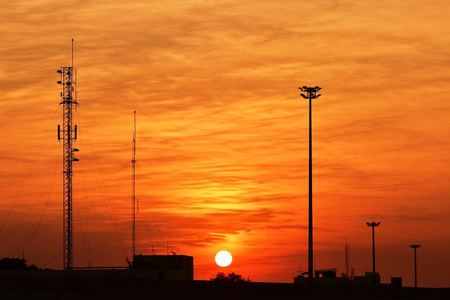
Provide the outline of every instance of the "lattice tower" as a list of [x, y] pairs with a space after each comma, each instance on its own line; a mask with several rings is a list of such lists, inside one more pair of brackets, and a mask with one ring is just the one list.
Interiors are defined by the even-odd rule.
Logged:
[[72, 165], [74, 161], [78, 161], [78, 159], [74, 157], [74, 153], [79, 149], [73, 148], [73, 144], [77, 137], [77, 125], [73, 126], [72, 124], [73, 112], [78, 104], [75, 91], [76, 83], [74, 80], [74, 68], [73, 67], [62, 67], [57, 72], [61, 74], [61, 80], [57, 83], [62, 85], [61, 100], [60, 105], [63, 105], [63, 122], [62, 129], [58, 124], [58, 140], [63, 140], [63, 265], [65, 270], [70, 270], [73, 266], [73, 232], [72, 213], [73, 207], [72, 203], [73, 189], [72, 180], [73, 172]]

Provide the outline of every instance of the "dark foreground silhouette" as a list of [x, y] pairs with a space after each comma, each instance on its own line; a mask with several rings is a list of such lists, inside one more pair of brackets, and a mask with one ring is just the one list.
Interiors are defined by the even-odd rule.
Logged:
[[313, 300], [320, 299], [335, 299], [340, 300], [363, 299], [371, 300], [380, 299], [418, 300], [423, 299], [431, 300], [436, 299], [450, 299], [450, 289], [412, 288], [402, 288], [391, 286], [310, 286], [294, 284], [245, 282], [235, 283], [229, 283], [209, 281], [177, 280], [151, 280], [143, 278], [132, 278], [132, 269], [126, 277], [80, 276], [74, 271], [69, 272], [67, 276], [45, 275], [45, 271], [0, 271], [0, 299], [37, 299], [72, 300], [107, 299], [111, 300], [120, 299], [172, 299], [201, 300], [205, 299], [230, 300], [250, 300], [254, 299], [263, 300], [280, 299], [284, 300], [297, 299]]
[[27, 265], [27, 264], [25, 259], [15, 258], [2, 258], [0, 261], [0, 271], [19, 271], [30, 270], [34, 271], [41, 270], [38, 268], [34, 265]]

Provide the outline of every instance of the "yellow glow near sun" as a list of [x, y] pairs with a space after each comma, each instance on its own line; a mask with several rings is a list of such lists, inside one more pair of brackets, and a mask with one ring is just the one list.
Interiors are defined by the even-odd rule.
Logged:
[[222, 267], [226, 267], [230, 265], [232, 261], [232, 255], [227, 251], [221, 251], [216, 254], [215, 259], [216, 264]]

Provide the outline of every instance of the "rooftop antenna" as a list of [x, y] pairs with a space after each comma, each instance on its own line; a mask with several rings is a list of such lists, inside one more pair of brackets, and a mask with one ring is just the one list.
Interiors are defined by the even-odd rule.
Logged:
[[135, 232], [136, 226], [136, 111], [134, 111], [134, 123], [133, 144], [133, 153], [131, 163], [132, 161], [132, 250], [133, 260], [136, 253], [136, 236]]
[[58, 140], [63, 140], [63, 266], [64, 270], [70, 270], [73, 266], [73, 247], [72, 202], [73, 191], [72, 184], [72, 162], [80, 160], [74, 157], [74, 152], [80, 151], [73, 147], [73, 143], [77, 138], [77, 125], [72, 126], [73, 109], [78, 105], [75, 93], [76, 83], [74, 79], [74, 70], [73, 63], [74, 59], [73, 50], [74, 41], [72, 38], [72, 66], [68, 67], [62, 67], [56, 72], [60, 74], [60, 79], [57, 83], [62, 85], [61, 100], [59, 104], [63, 106], [63, 122], [62, 129], [58, 124]]

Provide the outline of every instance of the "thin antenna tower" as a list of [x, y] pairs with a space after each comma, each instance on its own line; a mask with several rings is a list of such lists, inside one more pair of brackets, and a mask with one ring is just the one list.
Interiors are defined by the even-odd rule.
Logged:
[[60, 105], [63, 105], [63, 122], [62, 129], [58, 124], [58, 140], [63, 140], [63, 264], [64, 270], [70, 270], [73, 266], [73, 246], [72, 199], [73, 194], [72, 181], [72, 163], [79, 160], [72, 155], [79, 150], [73, 147], [73, 143], [77, 138], [77, 125], [72, 125], [73, 110], [78, 104], [75, 93], [76, 82], [74, 81], [73, 52], [73, 45], [74, 41], [72, 38], [72, 67], [62, 67], [57, 71], [61, 77], [57, 83], [62, 85], [61, 100]]
[[[349, 268], [350, 268], [351, 264], [351, 245], [348, 245], [348, 256]], [[354, 278], [354, 270], [353, 268], [349, 269], [352, 271], [351, 272], [350, 278], [353, 280]]]
[[133, 153], [131, 163], [132, 161], [132, 250], [133, 260], [136, 253], [136, 236], [135, 232], [136, 226], [136, 111], [134, 111], [134, 123], [133, 144]]
[[347, 237], [345, 237], [345, 256], [346, 270], [346, 274], [347, 278], [351, 277], [349, 275], [349, 262], [350, 264], [349, 257], [349, 250], [347, 242]]

